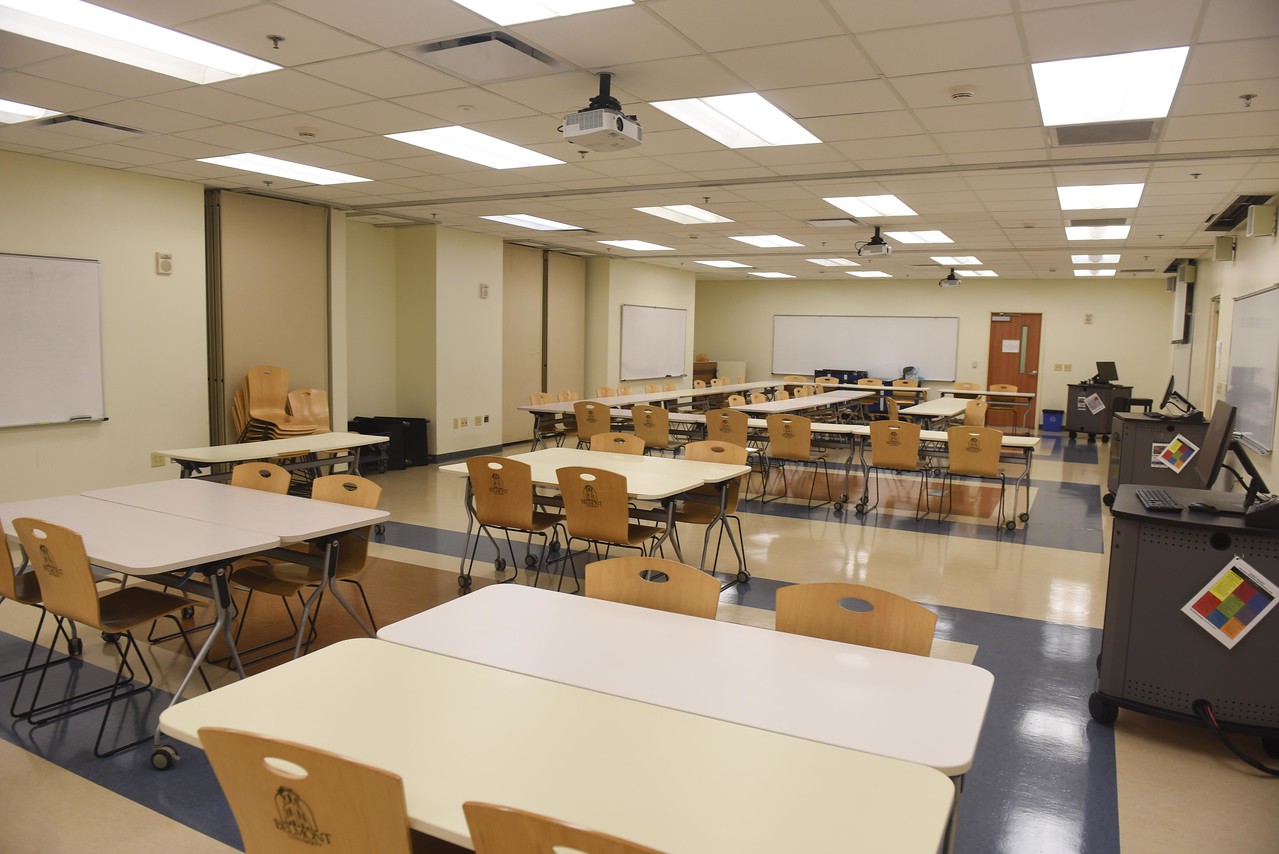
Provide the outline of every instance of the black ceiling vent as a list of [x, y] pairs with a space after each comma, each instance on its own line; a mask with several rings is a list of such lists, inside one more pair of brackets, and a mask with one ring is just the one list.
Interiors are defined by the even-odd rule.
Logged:
[[72, 115], [61, 115], [35, 123], [35, 126], [51, 131], [63, 133], [101, 143], [112, 143], [144, 135], [144, 131], [103, 121]]
[[1118, 273], [1135, 274], [1153, 274], [1157, 272], [1154, 268], [1119, 268]]
[[1205, 231], [1228, 232], [1234, 229], [1237, 225], [1245, 220], [1249, 206], [1263, 204], [1271, 197], [1267, 195], [1240, 195], [1232, 202], [1218, 215], [1209, 219], [1209, 224], [1205, 227]]
[[1195, 266], [1195, 260], [1190, 258], [1174, 258], [1170, 263], [1163, 271], [1164, 274], [1176, 275], [1179, 267], [1184, 265]]
[[1095, 228], [1114, 226], [1120, 226], [1128, 224], [1127, 218], [1121, 217], [1111, 217], [1109, 218], [1072, 218], [1068, 220], [1070, 227], [1097, 227]]
[[1058, 126], [1050, 128], [1055, 146], [1070, 146], [1142, 142], [1154, 141], [1158, 136], [1162, 124], [1161, 120], [1138, 120], [1132, 121], [1095, 123]]

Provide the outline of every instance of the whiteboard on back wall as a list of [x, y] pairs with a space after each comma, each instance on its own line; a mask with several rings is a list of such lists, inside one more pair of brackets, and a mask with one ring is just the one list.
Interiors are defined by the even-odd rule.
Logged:
[[1270, 453], [1273, 447], [1277, 396], [1279, 392], [1279, 284], [1270, 288], [1239, 298], [1234, 302], [1229, 354], [1228, 384], [1225, 399], [1237, 407], [1235, 429], [1248, 444], [1265, 453]]
[[620, 350], [621, 354], [619, 377], [620, 381], [681, 376], [686, 374], [687, 326], [687, 309], [623, 304], [622, 308]]
[[98, 261], [19, 255], [0, 254], [0, 427], [105, 420], [101, 334], [99, 267]]
[[915, 367], [925, 381], [953, 381], [957, 376], [959, 319], [954, 317], [775, 315], [772, 373], [810, 375], [820, 369], [866, 371], [871, 377], [888, 380], [900, 377], [907, 366]]

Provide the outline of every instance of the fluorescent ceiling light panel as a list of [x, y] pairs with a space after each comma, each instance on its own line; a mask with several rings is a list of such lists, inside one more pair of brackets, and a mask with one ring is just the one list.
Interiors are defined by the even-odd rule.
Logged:
[[861, 196], [824, 198], [825, 201], [856, 217], [863, 218], [901, 216], [918, 216], [917, 212], [893, 195], [878, 195], [874, 196]]
[[0, 99], [0, 123], [13, 124], [41, 118], [59, 115], [59, 112], [10, 101]]
[[633, 4], [633, 0], [455, 0], [458, 4], [499, 24], [505, 26]]
[[892, 278], [891, 274], [883, 271], [873, 270], [868, 271], [847, 271], [848, 275], [864, 278]]
[[1188, 47], [1179, 47], [1123, 54], [1062, 60], [1031, 64], [1044, 125], [1051, 126], [1161, 118], [1167, 116], [1188, 52]]
[[806, 259], [811, 263], [826, 267], [852, 267], [861, 266], [859, 263], [845, 258], [827, 258], [823, 259], [813, 258], [814, 259]]
[[1104, 240], [1127, 239], [1131, 226], [1123, 225], [1121, 226], [1065, 226], [1066, 235], [1068, 240]]
[[811, 134], [785, 113], [756, 93], [740, 94], [655, 102], [650, 104], [730, 148], [742, 148], [820, 143], [820, 139]]
[[634, 208], [634, 210], [662, 218], [682, 224], [700, 224], [733, 222], [733, 220], [690, 205], [675, 205], [671, 206], [641, 207]]
[[758, 247], [763, 248], [802, 247], [802, 244], [777, 235], [755, 235], [751, 236], [731, 236], [734, 240]]
[[747, 275], [763, 278], [775, 279], [792, 278], [796, 278], [795, 276], [779, 272], [752, 272]]
[[695, 262], [697, 263], [711, 267], [728, 269], [729, 268], [749, 268], [753, 265], [749, 265], [742, 263], [729, 260], [699, 260]]
[[443, 154], [498, 169], [504, 169], [563, 164], [563, 161], [458, 125], [439, 128], [391, 134], [385, 135], [389, 138]]
[[1118, 254], [1096, 254], [1088, 255], [1076, 254], [1071, 256], [1072, 263], [1079, 264], [1085, 264], [1118, 263], [1121, 256]]
[[997, 277], [998, 275], [995, 271], [987, 269], [980, 269], [978, 270], [959, 270], [955, 271], [956, 275], [966, 277]]
[[1061, 209], [1068, 210], [1106, 209], [1115, 208], [1134, 208], [1138, 206], [1144, 187], [1144, 183], [1127, 184], [1064, 186], [1057, 187]]
[[20, 35], [199, 84], [212, 83], [277, 70], [280, 66], [162, 27], [78, 0], [0, 0], [0, 29]]
[[199, 161], [224, 166], [238, 170], [270, 175], [312, 184], [325, 185], [370, 181], [370, 179], [250, 153], [208, 158], [199, 158]]
[[488, 220], [538, 230], [548, 231], [559, 230], [582, 230], [581, 227], [562, 223], [526, 214], [512, 214], [510, 215], [488, 216], [479, 217]]
[[674, 248], [638, 240], [619, 240], [613, 241], [607, 240], [597, 241], [604, 244], [620, 248], [638, 251], [652, 251], [671, 250]]
[[982, 263], [976, 256], [931, 256], [931, 260], [942, 266], [947, 266], [976, 265]]
[[1113, 277], [1116, 273], [1116, 269], [1110, 269], [1091, 268], [1087, 269], [1075, 269], [1073, 274], [1077, 277]]
[[884, 236], [888, 237], [898, 242], [906, 244], [933, 243], [953, 243], [954, 241], [942, 232], [934, 230], [927, 231], [883, 232]]

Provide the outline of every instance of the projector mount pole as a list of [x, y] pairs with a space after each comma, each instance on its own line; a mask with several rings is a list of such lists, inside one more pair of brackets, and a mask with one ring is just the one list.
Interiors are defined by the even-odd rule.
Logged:
[[620, 112], [621, 108], [620, 102], [615, 98], [611, 96], [611, 82], [613, 74], [609, 72], [603, 72], [598, 75], [599, 79], [599, 94], [591, 98], [588, 105], [588, 109], [608, 109]]

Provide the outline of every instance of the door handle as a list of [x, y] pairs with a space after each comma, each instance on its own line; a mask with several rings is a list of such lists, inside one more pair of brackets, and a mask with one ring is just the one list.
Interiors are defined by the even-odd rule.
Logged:
[[1030, 376], [1036, 376], [1038, 375], [1038, 371], [1029, 371], [1028, 374]]

